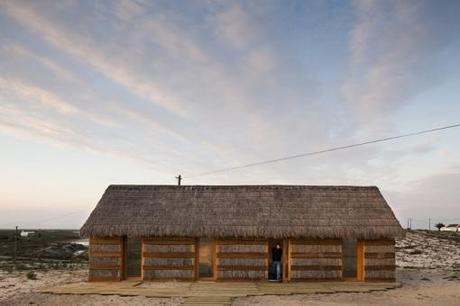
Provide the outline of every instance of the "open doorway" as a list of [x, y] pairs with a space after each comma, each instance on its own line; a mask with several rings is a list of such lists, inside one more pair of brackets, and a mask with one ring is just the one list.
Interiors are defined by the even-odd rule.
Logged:
[[199, 279], [212, 279], [214, 276], [214, 260], [215, 244], [212, 239], [201, 238], [198, 243], [199, 251]]
[[362, 241], [358, 241], [357, 239], [344, 239], [342, 253], [343, 251], [343, 279], [348, 280], [354, 280], [363, 281], [363, 264], [364, 252], [363, 245]]
[[126, 271], [126, 275], [129, 279], [129, 277], [141, 277], [141, 263], [142, 253], [141, 255], [142, 244], [141, 239], [137, 238], [127, 237], [126, 240], [125, 249]]
[[[283, 242], [282, 240], [270, 239], [268, 242], [269, 246], [268, 253], [268, 263], [269, 261], [268, 270], [269, 268], [268, 275], [268, 279], [271, 280], [276, 280], [276, 275], [275, 268], [273, 264], [272, 252], [274, 248], [275, 248], [277, 243], [279, 243], [281, 248], [283, 248]], [[284, 279], [283, 278], [283, 262], [281, 262], [280, 265], [280, 280]], [[286, 250], [282, 249], [282, 257], [287, 256], [286, 254]]]

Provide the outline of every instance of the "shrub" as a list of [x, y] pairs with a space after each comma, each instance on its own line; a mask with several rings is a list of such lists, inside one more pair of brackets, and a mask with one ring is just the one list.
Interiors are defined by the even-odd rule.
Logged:
[[29, 271], [26, 275], [27, 279], [32, 280], [36, 280], [37, 278], [37, 276], [35, 272], [33, 271]]

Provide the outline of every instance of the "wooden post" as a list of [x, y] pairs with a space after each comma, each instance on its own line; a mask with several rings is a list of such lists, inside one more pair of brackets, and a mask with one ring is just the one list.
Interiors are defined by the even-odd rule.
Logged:
[[195, 238], [195, 258], [194, 275], [195, 273], [194, 277], [195, 281], [199, 280], [199, 238]]
[[287, 253], [286, 251], [287, 259], [287, 281], [290, 281], [291, 277], [291, 246], [290, 239], [288, 239], [287, 242]]
[[212, 247], [212, 260], [213, 280], [216, 281], [218, 276], [217, 265], [217, 241], [215, 240], [213, 240]]
[[357, 242], [357, 281], [364, 281], [364, 240], [363, 242], [362, 240]]
[[283, 244], [282, 267], [282, 282], [286, 282], [287, 280], [287, 260], [288, 244], [286, 239], [283, 239]]

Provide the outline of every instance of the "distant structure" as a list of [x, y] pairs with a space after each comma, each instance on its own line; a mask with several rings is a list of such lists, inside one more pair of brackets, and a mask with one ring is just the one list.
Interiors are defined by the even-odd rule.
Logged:
[[460, 224], [450, 224], [446, 226], [441, 228], [441, 231], [447, 231], [456, 232], [460, 232]]
[[328, 280], [381, 281], [395, 281], [395, 238], [405, 236], [403, 230], [377, 187], [260, 185], [242, 186], [190, 186], [154, 185], [113, 185], [108, 188], [80, 231], [82, 236], [90, 238], [90, 281], [117, 281], [133, 277], [149, 280], [265, 280], [270, 277], [271, 249], [279, 242], [283, 248], [282, 265], [282, 281], [324, 281]]
[[32, 237], [36, 235], [36, 232], [34, 231], [25, 231], [23, 230], [20, 232], [20, 236], [23, 237]]

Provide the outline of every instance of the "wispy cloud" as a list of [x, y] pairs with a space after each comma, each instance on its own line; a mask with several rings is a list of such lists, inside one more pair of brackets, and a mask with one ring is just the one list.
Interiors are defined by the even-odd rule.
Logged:
[[444, 1], [434, 3], [430, 1], [355, 1], [356, 15], [357, 21], [351, 32], [350, 48], [352, 52], [351, 67], [351, 72], [342, 87], [342, 92], [347, 102], [359, 114], [363, 116], [381, 116], [392, 112], [411, 102], [414, 97], [439, 83], [441, 79], [438, 60], [437, 56], [443, 51], [443, 47], [452, 42], [453, 35], [458, 32], [459, 26], [454, 13], [459, 11], [459, 3]]
[[92, 43], [77, 33], [70, 31], [65, 31], [62, 27], [52, 23], [51, 21], [36, 13], [30, 7], [13, 2], [3, 2], [2, 4], [9, 16], [31, 31], [40, 34], [42, 38], [53, 44], [56, 48], [74, 56], [87, 63], [111, 80], [123, 86], [131, 92], [136, 95], [149, 100], [149, 101], [175, 113], [179, 115], [184, 115], [183, 110], [173, 94], [169, 93], [158, 85], [152, 82], [137, 78], [124, 63], [113, 61], [108, 56], [92, 45]]
[[54, 110], [61, 113], [69, 114], [78, 112], [77, 108], [54, 94], [41, 88], [31, 85], [26, 84], [16, 79], [7, 79], [0, 76], [0, 90], [5, 100], [7, 97], [13, 95], [22, 99], [27, 100], [33, 101], [37, 102]]

